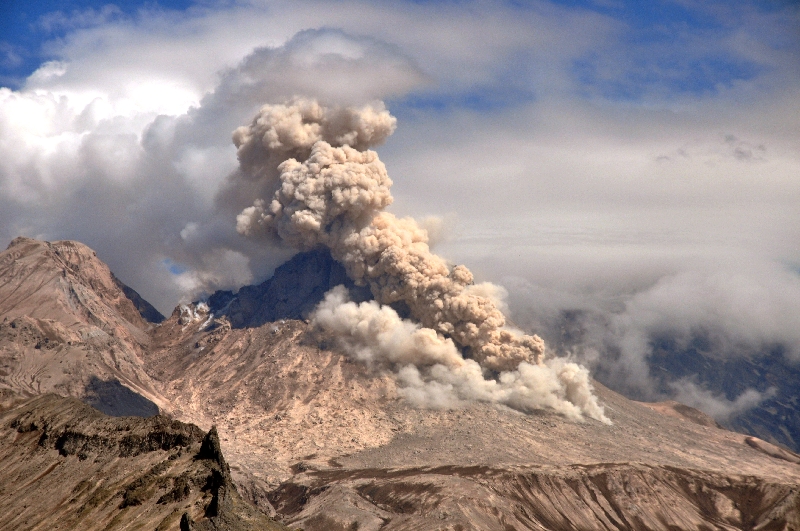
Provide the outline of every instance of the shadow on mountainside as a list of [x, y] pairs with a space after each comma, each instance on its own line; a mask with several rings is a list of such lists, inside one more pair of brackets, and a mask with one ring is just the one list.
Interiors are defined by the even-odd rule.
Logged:
[[83, 402], [107, 415], [115, 417], [133, 416], [140, 417], [149, 417], [159, 414], [159, 409], [157, 405], [148, 399], [121, 384], [119, 380], [114, 379], [108, 380], [103, 380], [93, 375], [86, 387]]

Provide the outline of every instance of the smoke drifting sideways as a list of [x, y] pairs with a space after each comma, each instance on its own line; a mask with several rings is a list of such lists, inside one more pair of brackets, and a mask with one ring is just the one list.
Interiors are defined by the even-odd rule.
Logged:
[[[449, 408], [459, 401], [471, 399], [502, 403], [524, 411], [548, 406], [576, 420], [584, 415], [609, 423], [595, 397], [585, 368], [562, 360], [544, 360], [545, 344], [538, 336], [530, 336], [509, 327], [500, 308], [502, 289], [489, 283], [475, 284], [472, 273], [464, 266], [450, 267], [446, 261], [429, 250], [427, 232], [412, 218], [399, 218], [383, 210], [393, 202], [390, 190], [392, 183], [382, 162], [370, 147], [380, 144], [395, 131], [396, 122], [381, 102], [361, 107], [325, 107], [315, 100], [296, 98], [286, 104], [265, 105], [249, 125], [238, 128], [233, 135], [240, 167], [229, 184], [260, 193], [258, 198], [237, 217], [237, 231], [246, 236], [280, 242], [300, 250], [326, 246], [356, 284], [369, 286], [375, 301], [359, 304], [348, 301], [344, 287], [330, 292], [314, 314], [313, 323], [335, 335], [345, 351], [361, 361], [381, 364], [394, 369], [403, 395], [414, 404]], [[402, 306], [416, 323], [402, 319], [390, 305]], [[500, 373], [497, 380], [485, 376], [491, 373]]]

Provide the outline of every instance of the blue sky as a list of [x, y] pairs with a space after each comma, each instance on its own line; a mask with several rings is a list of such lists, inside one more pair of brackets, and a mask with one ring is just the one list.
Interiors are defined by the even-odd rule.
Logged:
[[[0, 17], [0, 246], [21, 235], [50, 239], [77, 239], [93, 247], [117, 274], [165, 313], [181, 300], [261, 280], [292, 251], [244, 240], [235, 232], [235, 215], [253, 199], [226, 193], [226, 177], [238, 167], [230, 132], [251, 120], [260, 106], [303, 95], [334, 105], [360, 105], [381, 100], [398, 119], [398, 130], [378, 151], [393, 180], [394, 213], [427, 219], [438, 250], [452, 261], [472, 266], [479, 278], [513, 286], [508, 299], [514, 321], [532, 331], [543, 331], [565, 311], [581, 310], [612, 326], [595, 328], [592, 345], [614, 345], [622, 354], [617, 372], [633, 387], [648, 388], [648, 337], [666, 329], [685, 336], [700, 328], [715, 330], [743, 353], [769, 341], [786, 345], [787, 356], [800, 360], [800, 207], [800, 7], [796, 2], [655, 0], [398, 2], [361, 0], [152, 2], [3, 2]], [[599, 359], [588, 346], [581, 359], [590, 366]]]
[[[621, 26], [620, 42], [626, 62], [622, 70], [608, 71], [610, 61], [620, 60], [607, 50], [587, 50], [586, 55], [573, 59], [572, 74], [587, 96], [592, 95], [610, 99], [637, 100], [654, 88], [666, 94], [687, 92], [696, 95], [713, 92], [720, 86], [730, 86], [739, 80], [751, 80], [769, 66], [731, 49], [715, 49], [702, 53], [684, 54], [683, 45], [690, 46], [692, 38], [729, 36], [743, 29], [749, 12], [780, 15], [782, 10], [794, 11], [790, 2], [713, 2], [557, 1], [552, 4], [575, 12], [596, 13], [614, 21]], [[153, 12], [171, 13], [176, 16], [203, 11], [222, 11], [234, 4], [183, 0], [114, 3], [94, 0], [83, 1], [57, 0], [33, 2], [11, 0], [3, 3], [0, 19], [0, 84], [19, 89], [26, 78], [45, 61], [59, 59], [62, 51], [61, 43], [77, 30], [115, 23], [135, 23]], [[516, 100], [530, 100], [536, 92], [511, 73], [500, 73], [494, 86], [473, 87], [463, 92], [443, 95], [425, 94], [409, 97], [409, 104], [430, 108], [457, 106], [488, 108], [512, 104]], [[776, 35], [774, 27], [755, 28], [756, 37], [775, 47], [798, 48], [798, 31], [790, 26], [795, 19], [789, 19]], [[508, 2], [504, 7], [523, 15], [540, 7], [535, 2]], [[413, 2], [425, 5], [469, 6], [470, 2]], [[525, 53], [521, 50], [517, 62], [525, 63]], [[637, 54], [637, 50], [657, 52]]]

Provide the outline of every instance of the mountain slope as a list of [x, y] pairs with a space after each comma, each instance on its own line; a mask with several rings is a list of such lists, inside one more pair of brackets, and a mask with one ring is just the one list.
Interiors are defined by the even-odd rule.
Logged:
[[120, 282], [90, 248], [77, 242], [65, 241], [49, 243], [26, 238], [16, 238], [0, 256], [0, 387], [28, 395], [50, 392], [85, 398], [95, 406], [112, 413], [121, 411], [127, 414], [151, 415], [166, 404], [141, 366], [141, 354], [150, 345], [149, 331], [153, 326], [141, 314], [153, 316], [153, 308]]
[[251, 499], [265, 505], [267, 500], [286, 521], [309, 530], [349, 529], [800, 529], [800, 457], [752, 437], [724, 430], [695, 410], [674, 404], [646, 405], [633, 402], [596, 383], [596, 390], [613, 424], [571, 421], [546, 409], [528, 415], [495, 404], [475, 403], [453, 410], [415, 408], [398, 397], [396, 382], [389, 373], [354, 361], [333, 346], [337, 343], [301, 320], [285, 319], [255, 327], [232, 328], [227, 316], [216, 317], [211, 306], [199, 304], [177, 311], [154, 332], [152, 347], [144, 362], [174, 406], [176, 415], [204, 426], [217, 423], [223, 449], [233, 465], [233, 476]]
[[45, 395], [20, 403], [8, 404], [0, 412], [0, 530], [64, 529], [105, 530], [142, 528], [162, 530], [177, 529], [182, 518], [196, 529], [261, 530], [285, 529], [243, 502], [231, 481], [227, 465], [218, 450], [218, 441], [214, 429], [204, 436], [199, 428], [160, 416], [148, 418], [110, 418], [74, 399]]
[[[28, 402], [1, 416], [0, 469], [12, 471], [1, 479], [14, 487], [0, 495], [0, 506], [15, 514], [28, 503], [43, 515], [55, 511], [67, 522], [83, 514], [76, 508], [95, 498], [74, 485], [80, 502], [41, 499], [59, 468], [98, 483], [103, 476], [113, 480], [113, 494], [99, 501], [91, 525], [135, 515], [168, 529], [235, 529], [233, 519], [214, 518], [213, 485], [191, 492], [199, 501], [167, 511], [157, 500], [176, 489], [180, 474], [198, 474], [205, 454], [223, 477], [230, 463], [230, 479], [242, 496], [264, 512], [306, 530], [629, 529], [800, 529], [800, 456], [756, 438], [724, 430], [695, 410], [676, 404], [639, 404], [595, 383], [595, 391], [611, 423], [571, 420], [545, 408], [527, 414], [496, 403], [466, 402], [453, 409], [418, 409], [402, 398], [394, 374], [377, 365], [356, 361], [334, 338], [303, 319], [327, 290], [343, 280], [341, 267], [320, 251], [298, 255], [262, 285], [214, 295], [208, 302], [180, 306], [156, 327], [145, 321], [108, 271], [83, 245], [20, 240], [10, 247], [12, 259], [3, 258], [2, 305], [0, 343], [4, 374], [1, 385], [33, 395], [51, 389], [90, 401], [93, 395], [135, 393], [139, 398], [150, 396], [179, 420], [218, 430], [218, 446], [209, 442], [201, 452], [196, 438], [170, 462], [171, 450], [153, 450], [145, 462], [126, 468], [119, 447], [128, 430], [158, 429], [167, 420], [98, 417], [90, 408], [74, 400], [57, 406]], [[121, 507], [128, 491], [142, 499], [142, 508]], [[264, 518], [235, 502], [241, 518]], [[43, 406], [48, 413], [19, 413], [19, 408]], [[136, 401], [129, 395], [122, 406]]]
[[573, 422], [546, 410], [530, 416], [496, 405], [474, 404], [459, 410], [419, 410], [398, 399], [393, 379], [354, 362], [340, 353], [319, 347], [319, 339], [304, 321], [287, 321], [253, 329], [234, 330], [223, 325], [209, 332], [199, 329], [208, 317], [188, 325], [167, 321], [160, 331], [171, 339], [152, 366], [162, 369], [177, 414], [201, 423], [218, 422], [223, 449], [234, 465], [234, 476], [253, 499], [266, 498], [289, 523], [310, 529], [439, 529], [444, 525], [451, 529], [600, 529], [685, 529], [708, 527], [719, 529], [797, 529], [800, 524], [800, 457], [753, 438], [696, 422], [698, 413], [668, 415], [629, 400], [597, 384], [597, 391], [614, 425], [593, 421]]

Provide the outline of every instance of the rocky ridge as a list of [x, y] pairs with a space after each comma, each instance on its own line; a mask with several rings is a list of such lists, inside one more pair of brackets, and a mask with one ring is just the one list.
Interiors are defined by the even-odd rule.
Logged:
[[228, 467], [218, 448], [217, 432], [213, 429], [205, 434], [198, 427], [158, 415], [148, 418], [127, 417], [115, 418], [107, 416], [75, 399], [49, 394], [30, 399], [10, 398], [7, 393], [0, 420], [0, 530], [43, 529], [128, 529], [133, 527], [158, 530], [177, 529], [183, 519], [191, 530], [219, 529], [236, 530], [255, 529], [276, 530], [285, 529], [243, 501], [231, 480]]

